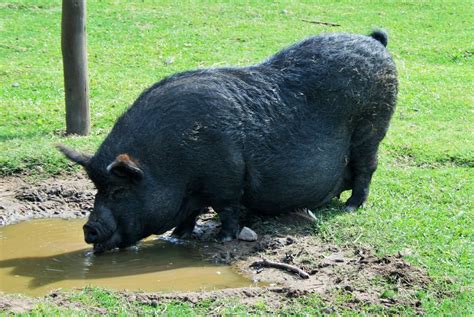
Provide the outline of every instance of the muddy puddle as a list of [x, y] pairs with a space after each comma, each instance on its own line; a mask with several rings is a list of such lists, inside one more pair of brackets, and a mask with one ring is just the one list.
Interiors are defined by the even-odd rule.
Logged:
[[[369, 305], [397, 306], [402, 305], [412, 307], [415, 312], [422, 313], [421, 304], [417, 294], [433, 283], [425, 270], [412, 265], [404, 259], [410, 249], [381, 257], [373, 247], [356, 242], [341, 246], [321, 239], [315, 232], [316, 224], [313, 218], [301, 213], [282, 214], [276, 217], [247, 216], [241, 222], [259, 235], [256, 242], [234, 241], [223, 244], [214, 242], [220, 228], [216, 214], [211, 211], [200, 216], [192, 238], [181, 245], [150, 239], [139, 244], [138, 249], [95, 256], [88, 254], [90, 248], [83, 240], [82, 225], [88, 212], [92, 208], [95, 190], [83, 173], [73, 177], [51, 178], [31, 184], [17, 176], [0, 179], [0, 311], [14, 311], [15, 307], [34, 307], [36, 299], [12, 296], [3, 293], [21, 293], [31, 295], [42, 295], [53, 289], [62, 288], [67, 289], [91, 285], [130, 291], [116, 293], [149, 306], [157, 302], [182, 301], [196, 303], [205, 300], [237, 299], [239, 303], [252, 307], [264, 302], [271, 311], [284, 307], [292, 298], [314, 294], [320, 296], [330, 305], [344, 305], [350, 308], [365, 307]], [[311, 275], [306, 279], [279, 267], [256, 266], [263, 259], [290, 265]], [[53, 292], [46, 298], [60, 306], [77, 307], [78, 303], [70, 298], [67, 292]], [[315, 211], [316, 217], [337, 217], [342, 205], [336, 201], [328, 210]], [[258, 283], [257, 287], [237, 272], [251, 277]], [[388, 299], [384, 295], [388, 290], [396, 295]], [[210, 262], [226, 264], [218, 267]], [[82, 219], [65, 221], [60, 219]], [[38, 218], [50, 220], [30, 220]]]
[[7, 293], [19, 293], [36, 296], [45, 294], [51, 290], [61, 288], [68, 289], [90, 285], [116, 289], [155, 291], [189, 291], [219, 289], [225, 288], [251, 286], [252, 282], [236, 272], [229, 266], [215, 265], [202, 261], [196, 250], [186, 245], [150, 238], [140, 243], [138, 247], [97, 256], [90, 253], [91, 248], [83, 241], [82, 226], [85, 220], [81, 219], [71, 220], [52, 219], [48, 220], [36, 220], [0, 227], [0, 291]]

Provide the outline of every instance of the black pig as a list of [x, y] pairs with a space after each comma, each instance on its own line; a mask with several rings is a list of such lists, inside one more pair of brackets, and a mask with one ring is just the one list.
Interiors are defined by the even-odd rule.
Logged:
[[372, 175], [377, 166], [377, 149], [386, 132], [395, 107], [398, 83], [395, 65], [386, 48], [387, 36], [383, 31], [375, 31], [369, 36], [342, 34], [333, 34], [311, 37], [281, 51], [261, 64], [242, 68], [224, 68], [189, 71], [165, 78], [144, 91], [129, 109], [117, 121], [111, 132], [94, 155], [90, 156], [59, 146], [60, 150], [71, 160], [82, 165], [97, 188], [94, 208], [84, 228], [86, 242], [93, 243], [97, 253], [116, 247], [126, 247], [151, 234], [160, 234], [173, 228], [176, 235], [187, 236], [193, 231], [196, 218], [203, 209], [211, 206], [219, 215], [222, 225], [219, 237], [224, 242], [237, 237], [239, 213], [242, 206], [255, 212], [270, 213], [321, 206], [347, 189], [352, 189], [352, 195], [346, 203], [346, 209], [354, 210], [366, 201]]

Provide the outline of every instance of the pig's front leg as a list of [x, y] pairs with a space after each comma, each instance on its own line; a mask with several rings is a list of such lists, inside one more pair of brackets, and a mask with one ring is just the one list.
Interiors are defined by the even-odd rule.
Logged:
[[226, 242], [231, 241], [237, 238], [239, 231], [239, 225], [240, 207], [235, 206], [233, 207], [226, 207], [216, 210], [219, 215], [221, 222], [221, 229], [218, 235], [218, 240], [222, 242]]
[[174, 229], [172, 235], [178, 238], [183, 239], [188, 239], [192, 237], [192, 235], [194, 228], [196, 224], [197, 217], [205, 210], [203, 209], [198, 209], [190, 214], [185, 220]]

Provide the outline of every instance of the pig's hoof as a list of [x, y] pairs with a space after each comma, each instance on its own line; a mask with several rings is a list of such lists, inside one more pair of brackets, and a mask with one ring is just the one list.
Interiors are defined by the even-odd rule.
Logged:
[[355, 206], [351, 205], [348, 205], [344, 206], [344, 211], [347, 212], [353, 212], [358, 208]]
[[172, 237], [180, 239], [184, 239], [184, 240], [193, 238], [192, 237], [193, 231], [191, 230], [192, 231], [187, 230], [189, 231], [176, 230], [176, 229], [171, 233]]
[[344, 211], [347, 212], [353, 212], [360, 208], [364, 208], [365, 206], [365, 204], [357, 205], [350, 204], [346, 204], [344, 208]]
[[232, 234], [233, 233], [223, 232], [222, 231], [218, 233], [217, 240], [220, 242], [229, 242], [235, 240], [237, 238], [237, 234], [236, 233]]
[[360, 199], [359, 198], [355, 196], [351, 196], [346, 202], [344, 207], [344, 211], [347, 212], [354, 212], [364, 204], [364, 200]]
[[174, 234], [173, 232], [172, 237], [183, 240], [188, 240], [192, 238], [192, 233], [186, 232], [184, 233], [177, 235], [179, 234]]

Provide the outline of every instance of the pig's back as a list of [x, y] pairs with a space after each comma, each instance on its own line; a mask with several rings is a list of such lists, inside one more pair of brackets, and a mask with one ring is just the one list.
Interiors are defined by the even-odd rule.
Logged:
[[[357, 116], [366, 115], [363, 109], [378, 97], [372, 95], [370, 81], [376, 77], [378, 67], [390, 64], [382, 46], [366, 36], [344, 36], [333, 39], [318, 37], [306, 40], [277, 54], [262, 64], [244, 68], [225, 68], [193, 71], [175, 75], [165, 79], [145, 91], [122, 119], [124, 126], [141, 125], [140, 130], [153, 135], [152, 144], [148, 143], [141, 156], [146, 160], [150, 151], [162, 151], [151, 156], [165, 169], [187, 174], [191, 179], [199, 179], [210, 188], [214, 183], [224, 187], [225, 179], [241, 182], [247, 207], [266, 211], [290, 209], [317, 205], [329, 198], [342, 177], [347, 160], [351, 136]], [[348, 53], [353, 57], [348, 62], [344, 56], [334, 51], [346, 49], [343, 41], [363, 41]], [[334, 56], [323, 55], [324, 51], [334, 52]], [[365, 65], [368, 53], [371, 64]], [[130, 133], [131, 142], [136, 142], [136, 138]], [[179, 161], [180, 169], [174, 168]], [[367, 52], [373, 46], [373, 53]]]

